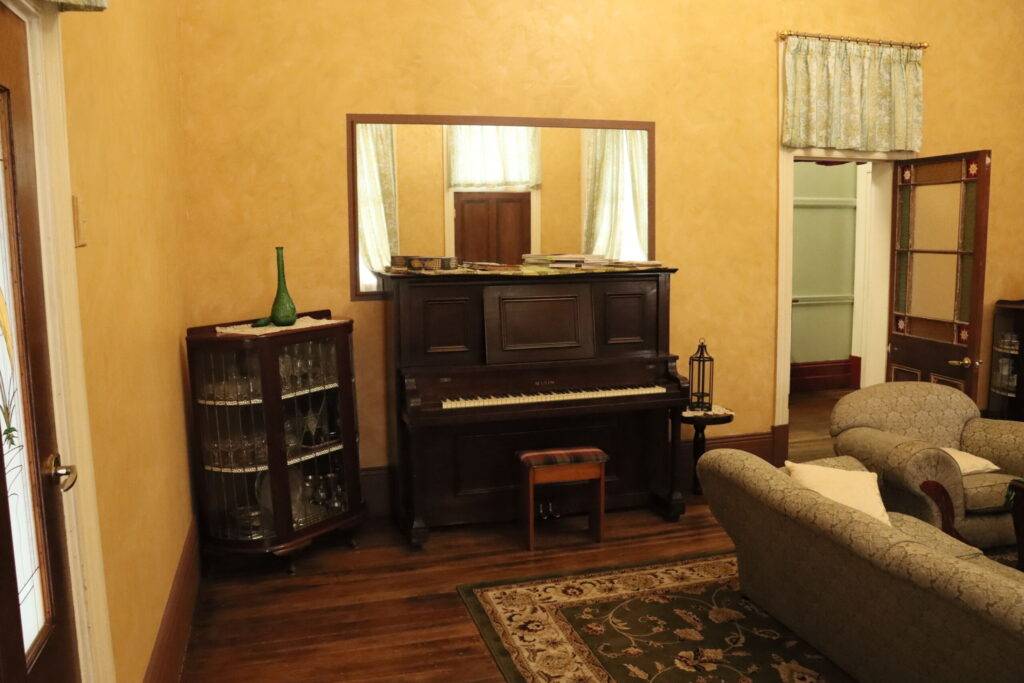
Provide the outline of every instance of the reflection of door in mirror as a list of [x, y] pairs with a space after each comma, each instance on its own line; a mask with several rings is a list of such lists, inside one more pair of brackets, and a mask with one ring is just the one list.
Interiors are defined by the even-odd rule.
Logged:
[[530, 216], [530, 192], [456, 192], [454, 196], [455, 212], [455, 255], [460, 262], [470, 261], [509, 264], [519, 264], [524, 254], [531, 253]]
[[891, 333], [888, 380], [928, 381], [957, 387], [977, 399], [980, 331], [984, 270], [990, 160], [990, 153], [985, 151], [903, 162], [898, 171], [893, 233]]

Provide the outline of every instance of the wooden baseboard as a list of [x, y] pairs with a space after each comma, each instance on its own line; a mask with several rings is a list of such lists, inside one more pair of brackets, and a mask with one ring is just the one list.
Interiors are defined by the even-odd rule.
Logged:
[[391, 515], [390, 499], [391, 495], [389, 472], [388, 467], [383, 466], [363, 468], [360, 473], [361, 487], [366, 505], [368, 517], [384, 518]]
[[187, 649], [198, 592], [199, 582], [199, 552], [197, 528], [193, 521], [187, 533], [144, 679], [145, 683], [167, 683], [179, 680]]
[[856, 389], [860, 386], [861, 360], [856, 356], [850, 356], [848, 359], [799, 363], [791, 363], [790, 391], [794, 393], [838, 389]]
[[771, 463], [780, 468], [785, 462], [789, 454], [789, 424], [773, 426], [771, 432], [773, 443]]

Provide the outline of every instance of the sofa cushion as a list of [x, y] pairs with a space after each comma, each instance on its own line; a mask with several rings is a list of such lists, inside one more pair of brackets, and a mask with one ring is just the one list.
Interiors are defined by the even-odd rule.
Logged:
[[818, 493], [836, 502], [860, 511], [887, 525], [891, 525], [882, 501], [878, 485], [878, 475], [872, 472], [839, 469], [811, 464], [802, 464], [785, 461], [786, 470], [795, 483]]
[[963, 559], [983, 556], [983, 552], [977, 548], [962, 542], [947, 534], [937, 527], [915, 517], [897, 512], [889, 512], [889, 518], [894, 528], [902, 532], [915, 541], [937, 552]]
[[942, 449], [954, 459], [964, 475], [982, 473], [997, 472], [1001, 469], [991, 461], [961, 450], [947, 447]]
[[1000, 473], [977, 473], [963, 476], [963, 482], [965, 501], [965, 509], [970, 513], [998, 512], [1009, 509], [1006, 501], [1009, 482], [1020, 478], [1010, 474]]

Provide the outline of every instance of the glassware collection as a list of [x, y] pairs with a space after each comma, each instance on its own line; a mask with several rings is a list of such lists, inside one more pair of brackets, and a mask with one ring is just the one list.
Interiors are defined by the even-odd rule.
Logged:
[[[274, 510], [265, 406], [258, 353], [252, 349], [207, 351], [196, 359], [200, 381], [197, 394], [200, 450], [202, 454], [206, 516], [217, 537], [230, 540], [270, 540], [274, 538]], [[279, 346], [277, 358], [280, 386], [281, 425], [291, 501], [292, 526], [295, 530], [349, 510], [349, 497], [343, 474], [340, 402], [336, 340], [322, 339]]]

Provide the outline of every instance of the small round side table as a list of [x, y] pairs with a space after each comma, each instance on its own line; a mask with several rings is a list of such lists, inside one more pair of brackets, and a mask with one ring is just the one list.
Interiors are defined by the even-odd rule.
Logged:
[[693, 469], [693, 492], [697, 494], [703, 493], [697, 473], [697, 463], [706, 450], [706, 441], [705, 430], [708, 426], [726, 424], [733, 421], [734, 415], [731, 411], [719, 412], [701, 412], [683, 411], [681, 418], [681, 422], [694, 426], [694, 435], [692, 443]]

